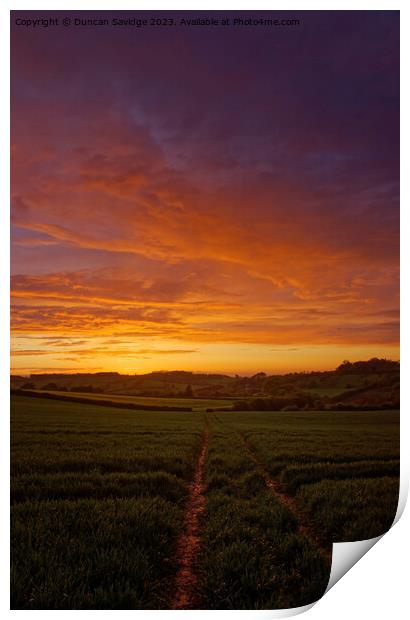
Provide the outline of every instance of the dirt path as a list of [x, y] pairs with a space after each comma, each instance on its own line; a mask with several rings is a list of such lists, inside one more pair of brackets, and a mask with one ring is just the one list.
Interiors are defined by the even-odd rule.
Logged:
[[197, 557], [201, 546], [200, 521], [205, 509], [206, 499], [204, 495], [204, 475], [205, 461], [209, 444], [209, 429], [206, 421], [202, 437], [201, 449], [196, 466], [194, 477], [189, 490], [189, 496], [185, 511], [182, 532], [177, 544], [177, 556], [178, 570], [176, 575], [174, 595], [170, 609], [195, 609], [196, 593], [198, 578], [196, 571]]
[[301, 509], [294, 498], [287, 493], [283, 485], [279, 480], [275, 479], [269, 474], [261, 460], [258, 457], [252, 444], [241, 434], [242, 439], [246, 449], [250, 457], [254, 462], [259, 473], [263, 478], [268, 489], [270, 489], [280, 503], [290, 511], [297, 519], [299, 526], [299, 532], [309, 539], [311, 543], [315, 546], [319, 554], [327, 561], [331, 563], [332, 559], [332, 553], [331, 549], [324, 545], [318, 532], [306, 513]]

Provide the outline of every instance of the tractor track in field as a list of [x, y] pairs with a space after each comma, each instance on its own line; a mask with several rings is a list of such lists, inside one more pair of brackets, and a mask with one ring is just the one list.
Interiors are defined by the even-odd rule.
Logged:
[[[289, 510], [297, 520], [299, 533], [305, 536], [313, 545], [321, 557], [330, 564], [332, 561], [332, 547], [327, 546], [323, 541], [317, 527], [309, 516], [298, 504], [295, 499], [287, 492], [286, 488], [281, 482], [270, 475], [263, 461], [259, 458], [253, 445], [246, 437], [244, 433], [233, 430], [242, 442], [249, 457], [255, 465], [257, 471], [264, 480], [266, 486], [276, 498], [280, 504]], [[232, 431], [233, 429], [214, 414], [213, 415], [214, 420], [223, 427]]]
[[209, 446], [209, 429], [207, 419], [205, 425], [202, 436], [202, 443], [195, 470], [194, 476], [189, 488], [189, 495], [185, 510], [182, 530], [177, 544], [176, 561], [178, 568], [174, 584], [174, 591], [171, 605], [171, 609], [196, 609], [198, 596], [197, 589], [198, 580], [197, 567], [197, 558], [202, 545], [201, 532], [201, 523], [206, 504], [206, 499], [204, 493], [204, 476], [205, 462]]
[[324, 544], [319, 533], [309, 517], [300, 507], [292, 496], [287, 493], [283, 484], [278, 480], [272, 477], [267, 470], [264, 464], [257, 455], [254, 447], [244, 435], [240, 433], [241, 438], [248, 454], [256, 466], [257, 470], [264, 480], [267, 488], [272, 492], [278, 501], [292, 513], [297, 520], [299, 532], [305, 536], [314, 546], [318, 552], [326, 561], [331, 563], [332, 559], [332, 550]]

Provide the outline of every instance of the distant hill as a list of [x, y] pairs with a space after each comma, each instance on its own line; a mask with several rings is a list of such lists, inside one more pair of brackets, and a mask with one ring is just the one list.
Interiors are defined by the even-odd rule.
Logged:
[[399, 362], [384, 359], [374, 358], [366, 361], [352, 362], [344, 361], [336, 370], [292, 373], [281, 375], [268, 375], [262, 372], [249, 377], [230, 376], [222, 374], [195, 373], [186, 371], [170, 371], [156, 372], [140, 375], [125, 375], [115, 372], [64, 374], [32, 374], [29, 378], [15, 375], [11, 377], [11, 388], [16, 389], [81, 392], [146, 396], [217, 398], [230, 398], [247, 400], [256, 398], [281, 399], [291, 403], [295, 402], [318, 407], [348, 404], [362, 406], [384, 404], [394, 407], [399, 405], [400, 369]]
[[115, 372], [111, 373], [39, 374], [32, 374], [29, 378], [15, 375], [11, 377], [11, 387], [16, 388], [21, 388], [43, 390], [67, 390], [72, 391], [150, 396], [166, 396], [170, 397], [191, 396], [217, 397], [223, 392], [229, 391], [228, 385], [233, 382], [235, 378], [225, 375], [194, 373], [186, 371], [164, 371], [138, 375], [124, 375]]

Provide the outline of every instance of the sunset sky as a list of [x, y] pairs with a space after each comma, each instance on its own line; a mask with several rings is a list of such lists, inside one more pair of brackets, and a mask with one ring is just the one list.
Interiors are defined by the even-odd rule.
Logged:
[[[177, 369], [245, 374], [333, 368], [344, 359], [398, 358], [399, 318], [399, 167], [399, 12], [287, 12], [303, 21], [300, 27], [190, 27], [134, 28], [98, 27], [12, 28], [12, 369], [14, 373], [111, 370], [127, 373]], [[50, 16], [26, 12], [12, 12], [12, 23], [17, 16]], [[127, 12], [96, 13], [100, 17], [125, 16]]]

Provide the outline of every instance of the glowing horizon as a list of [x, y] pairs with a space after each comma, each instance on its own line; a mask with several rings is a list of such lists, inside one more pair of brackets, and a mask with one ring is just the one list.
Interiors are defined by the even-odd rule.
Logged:
[[359, 14], [353, 29], [350, 15], [325, 16], [302, 11], [302, 29], [221, 31], [206, 28], [135, 31], [88, 28], [37, 31], [12, 27], [12, 373], [117, 371], [128, 374], [174, 369], [232, 374], [277, 373], [333, 369], [345, 359], [399, 358], [398, 53], [395, 13]]

